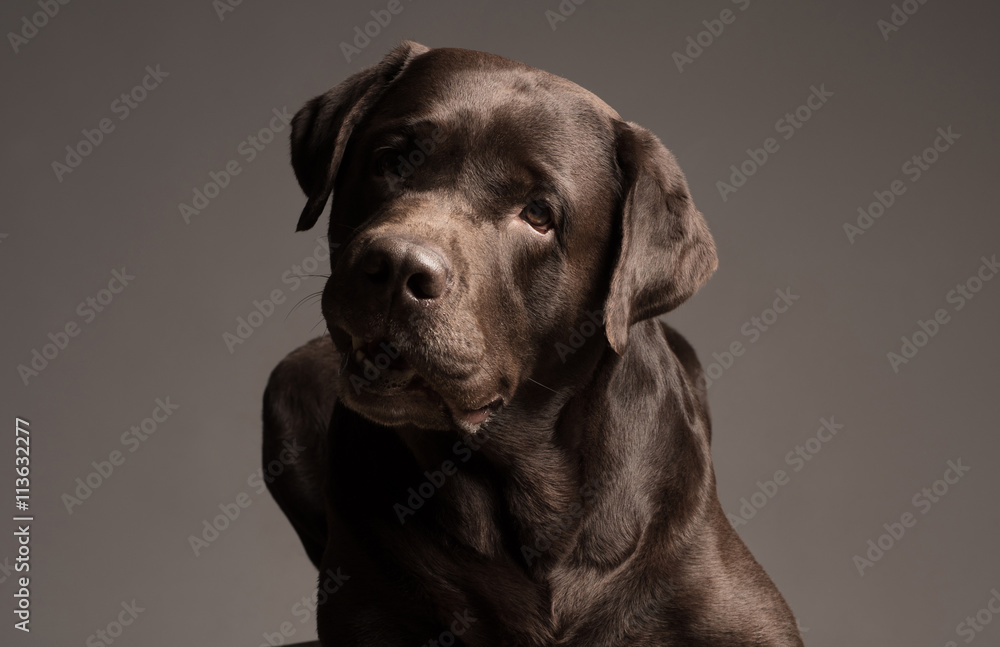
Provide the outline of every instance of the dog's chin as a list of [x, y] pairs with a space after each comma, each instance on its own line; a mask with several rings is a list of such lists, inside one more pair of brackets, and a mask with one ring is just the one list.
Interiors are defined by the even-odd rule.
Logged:
[[[338, 392], [341, 400], [347, 407], [366, 418], [386, 426], [413, 426], [424, 429], [443, 430], [452, 429], [469, 434], [475, 433], [499, 411], [503, 404], [503, 399], [495, 395], [474, 396], [467, 393], [453, 395], [435, 388], [389, 346], [381, 345], [378, 353], [353, 350], [345, 354], [346, 360], [341, 369]], [[474, 408], [468, 408], [461, 403], [475, 402]]]
[[344, 381], [341, 391], [341, 401], [351, 410], [376, 423], [391, 427], [411, 425], [424, 429], [447, 429], [452, 427], [451, 416], [442, 401], [435, 402], [433, 396], [415, 391], [406, 391], [392, 395], [383, 395], [369, 391], [362, 387], [359, 391]]
[[[386, 426], [414, 426], [421, 429], [438, 430], [452, 429], [469, 434], [474, 434], [498, 412], [503, 402], [498, 398], [477, 409], [465, 409], [448, 403], [441, 395], [424, 385], [417, 385], [390, 393], [383, 393], [364, 386], [357, 388], [342, 378], [340, 397], [345, 406], [366, 418]], [[415, 382], [421, 378], [414, 377]]]

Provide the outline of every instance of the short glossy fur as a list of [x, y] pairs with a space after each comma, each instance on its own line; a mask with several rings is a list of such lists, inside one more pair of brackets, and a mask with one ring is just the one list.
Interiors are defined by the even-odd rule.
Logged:
[[710, 421], [700, 364], [682, 336], [655, 318], [689, 298], [716, 268], [715, 244], [673, 157], [649, 131], [622, 119], [596, 96], [563, 79], [496, 55], [406, 43], [305, 106], [293, 121], [292, 162], [308, 201], [297, 228], [310, 229], [332, 200], [328, 240], [337, 245], [321, 305], [330, 333], [291, 353], [271, 374], [264, 401], [264, 461], [279, 460], [284, 441], [293, 439], [307, 449], [268, 485], [324, 578], [337, 571], [348, 578], [319, 608], [318, 633], [326, 646], [419, 646], [452, 630], [457, 644], [471, 646], [793, 646], [802, 644], [791, 611], [727, 521], [718, 501], [710, 453]]

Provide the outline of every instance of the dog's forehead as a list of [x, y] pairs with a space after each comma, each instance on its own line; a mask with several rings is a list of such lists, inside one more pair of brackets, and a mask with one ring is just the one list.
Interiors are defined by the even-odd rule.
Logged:
[[376, 149], [380, 142], [392, 142], [398, 133], [419, 133], [418, 139], [433, 137], [436, 142], [445, 142], [453, 157], [438, 158], [437, 163], [452, 164], [474, 176], [479, 191], [491, 186], [501, 195], [506, 185], [542, 183], [565, 193], [569, 199], [584, 199], [602, 186], [586, 179], [614, 173], [615, 121], [621, 120], [617, 113], [595, 95], [566, 79], [499, 56], [467, 50], [437, 49], [416, 57], [388, 89], [371, 111], [364, 131]]
[[478, 125], [487, 131], [514, 121], [519, 132], [539, 132], [593, 130], [610, 130], [612, 122], [621, 119], [614, 110], [594, 94], [566, 79], [500, 56], [469, 50], [444, 48], [432, 50], [414, 59], [388, 91], [376, 110], [382, 120], [404, 122], [417, 116], [422, 120], [445, 125], [457, 121], [468, 127]]

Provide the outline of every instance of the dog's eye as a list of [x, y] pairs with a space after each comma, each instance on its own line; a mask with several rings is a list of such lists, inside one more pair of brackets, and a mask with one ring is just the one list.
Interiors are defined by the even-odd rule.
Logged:
[[552, 208], [547, 203], [537, 200], [532, 200], [521, 210], [520, 217], [538, 231], [544, 233], [550, 230], [554, 224]]
[[398, 160], [398, 153], [393, 149], [382, 149], [374, 154], [373, 160], [372, 171], [377, 176], [397, 175], [399, 163]]

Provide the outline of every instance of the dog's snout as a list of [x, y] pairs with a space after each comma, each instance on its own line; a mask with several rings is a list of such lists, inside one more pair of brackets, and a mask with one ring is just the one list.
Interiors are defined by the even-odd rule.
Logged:
[[360, 262], [360, 270], [376, 290], [381, 290], [384, 296], [389, 298], [401, 296], [417, 300], [430, 300], [440, 298], [446, 291], [448, 286], [449, 270], [448, 264], [440, 254], [429, 248], [401, 238], [385, 237], [373, 241], [366, 250]]

